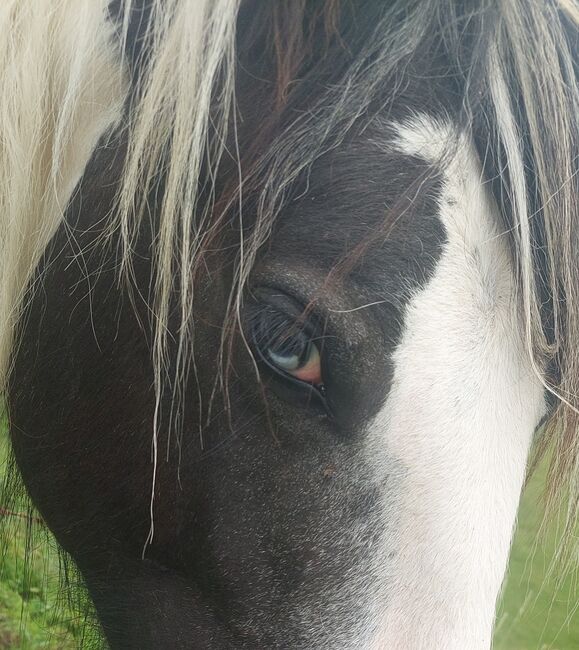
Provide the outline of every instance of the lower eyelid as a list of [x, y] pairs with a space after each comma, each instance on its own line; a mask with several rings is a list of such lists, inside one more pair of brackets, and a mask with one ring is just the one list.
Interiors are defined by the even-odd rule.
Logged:
[[321, 374], [317, 368], [313, 368], [309, 369], [307, 367], [305, 368], [290, 374], [296, 378], [305, 383], [309, 383], [314, 385], [318, 385], [322, 383], [321, 378]]

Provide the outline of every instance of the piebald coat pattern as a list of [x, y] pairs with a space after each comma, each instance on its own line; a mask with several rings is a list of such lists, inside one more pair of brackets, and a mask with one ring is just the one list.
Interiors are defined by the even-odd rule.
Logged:
[[482, 650], [490, 646], [496, 598], [504, 575], [530, 445], [534, 432], [545, 411], [544, 391], [528, 360], [520, 332], [521, 315], [507, 237], [500, 229], [496, 205], [488, 190], [473, 145], [463, 135], [451, 158], [444, 158], [456, 136], [451, 126], [422, 115], [399, 126], [398, 148], [444, 168], [439, 212], [448, 238], [431, 280], [413, 296], [406, 308], [403, 334], [394, 355], [394, 379], [386, 403], [372, 425], [373, 434], [407, 471], [403, 477], [399, 546], [395, 562], [395, 576], [382, 630], [375, 648], [408, 649]]

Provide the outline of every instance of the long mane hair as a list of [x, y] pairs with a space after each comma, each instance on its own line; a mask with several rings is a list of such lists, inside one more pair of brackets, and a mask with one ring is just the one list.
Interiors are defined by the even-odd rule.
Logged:
[[[0, 15], [0, 392], [6, 387], [17, 327], [31, 293], [42, 280], [34, 273], [56, 229], [65, 226], [66, 209], [96, 145], [121, 133], [126, 139], [126, 159], [106, 233], [120, 241], [121, 276], [131, 281], [132, 250], [144, 219], [150, 219], [149, 198], [164, 177], [152, 251], [154, 285], [151, 299], [154, 375], [158, 404], [167, 384], [169, 315], [175, 294], [179, 297], [178, 358], [170, 384], [177, 404], [180, 386], [195, 358], [192, 311], [196, 278], [202, 269], [204, 257], [232, 219], [236, 220], [237, 247], [228, 318], [236, 320], [247, 281], [261, 248], [268, 240], [291, 185], [322, 153], [342, 140], [378, 95], [393, 98], [400, 92], [400, 72], [425, 40], [438, 43], [463, 91], [460, 127], [473, 137], [497, 195], [516, 265], [527, 352], [538, 377], [555, 400], [539, 449], [553, 445], [548, 498], [554, 503], [569, 488], [567, 532], [570, 536], [579, 506], [579, 218], [577, 160], [579, 153], [579, 90], [577, 81], [579, 6], [575, 0], [399, 0], [378, 8], [374, 29], [321, 89], [312, 110], [285, 122], [279, 134], [272, 128], [271, 144], [258, 153], [225, 146], [236, 139], [236, 52], [246, 46], [236, 33], [241, 0], [148, 0], [145, 10], [133, 0], [111, 3], [106, 0], [3, 0]], [[319, 73], [316, 54], [327, 68], [332, 49], [344, 48], [340, 34], [342, 16], [353, 9], [338, 0], [292, 1], [259, 5], [248, 38], [266, 35], [277, 72], [270, 99], [272, 116], [278, 115], [299, 84]], [[225, 193], [218, 194], [214, 177], [225, 156], [234, 163], [234, 181]], [[311, 41], [319, 25], [327, 37], [321, 47]], [[248, 221], [243, 200], [251, 194], [255, 210]]]

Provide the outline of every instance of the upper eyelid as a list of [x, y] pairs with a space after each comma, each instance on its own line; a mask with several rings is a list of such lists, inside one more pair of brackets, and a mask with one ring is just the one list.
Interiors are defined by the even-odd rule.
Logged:
[[[255, 319], [268, 312], [279, 316], [286, 321], [289, 327], [296, 327], [296, 331], [304, 331], [311, 339], [324, 337], [326, 332], [322, 333], [321, 320], [318, 315], [313, 313], [308, 314], [303, 306], [298, 303], [289, 296], [280, 294], [271, 297], [277, 297], [287, 301], [291, 301], [292, 310], [286, 309], [268, 302], [258, 310], [254, 307], [250, 308], [249, 321], [251, 327]], [[298, 304], [300, 309], [298, 311]]]
[[[280, 322], [276, 324], [280, 329], [277, 331], [269, 332], [267, 337], [264, 336], [262, 340], [257, 341], [255, 336], [257, 327], [254, 321], [264, 316], [265, 311], [271, 311], [271, 309], [259, 311], [250, 318], [250, 333], [255, 344], [274, 342], [280, 335], [286, 335], [289, 337], [295, 335], [305, 335], [309, 341], [314, 341], [322, 338], [311, 331], [307, 324], [303, 326], [288, 314], [279, 310]], [[287, 321], [287, 329], [284, 328], [285, 324], [283, 320]], [[295, 330], [291, 329], [296, 326]]]

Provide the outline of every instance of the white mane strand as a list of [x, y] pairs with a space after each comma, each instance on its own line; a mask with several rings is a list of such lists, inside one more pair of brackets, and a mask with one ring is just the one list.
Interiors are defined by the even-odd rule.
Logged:
[[120, 119], [125, 96], [121, 57], [112, 40], [112, 26], [107, 20], [107, 0], [35, 0], [31, 2], [4, 0], [0, 8], [0, 392], [6, 379], [14, 331], [20, 316], [26, 289], [51, 238], [63, 220], [66, 206], [101, 136], [112, 128]]

